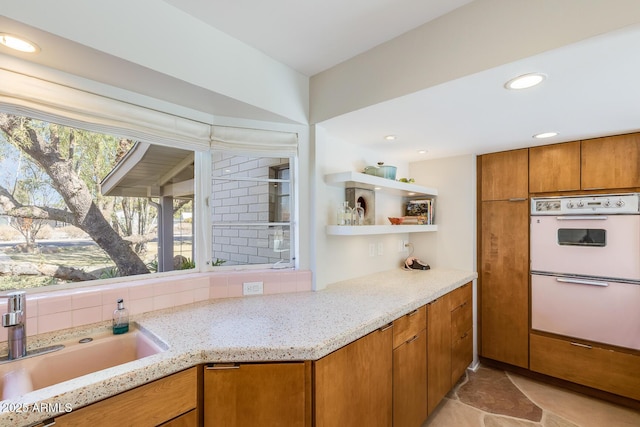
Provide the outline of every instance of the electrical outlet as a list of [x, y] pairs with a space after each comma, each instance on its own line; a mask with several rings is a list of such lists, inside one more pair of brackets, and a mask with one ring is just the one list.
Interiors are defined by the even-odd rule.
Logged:
[[261, 281], [259, 282], [244, 282], [243, 285], [243, 295], [258, 295], [263, 294], [263, 282]]
[[403, 240], [398, 240], [398, 247], [397, 251], [400, 252], [404, 252], [405, 250], [405, 241]]
[[376, 247], [374, 243], [370, 243], [369, 246], [369, 255], [370, 257], [374, 257], [376, 253]]
[[377, 247], [377, 252], [378, 256], [380, 256], [384, 255], [384, 244], [382, 242], [378, 242]]

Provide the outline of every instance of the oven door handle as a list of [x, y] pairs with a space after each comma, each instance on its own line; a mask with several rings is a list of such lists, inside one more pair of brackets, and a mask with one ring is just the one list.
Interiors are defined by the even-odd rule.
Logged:
[[555, 218], [558, 220], [566, 220], [564, 221], [573, 220], [607, 220], [608, 218], [607, 216], [601, 215], [591, 215], [577, 216], [573, 216], [567, 215], [569, 216], [559, 216]]
[[564, 283], [578, 284], [596, 286], [604, 287], [608, 287], [609, 285], [607, 282], [581, 279], [570, 278], [556, 277], [556, 281]]

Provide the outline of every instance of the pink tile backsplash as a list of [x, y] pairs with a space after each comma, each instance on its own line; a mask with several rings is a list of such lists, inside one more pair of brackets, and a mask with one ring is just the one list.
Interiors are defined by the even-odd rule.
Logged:
[[[123, 297], [126, 306], [133, 315], [206, 300], [243, 296], [243, 282], [263, 281], [265, 294], [312, 291], [312, 271], [280, 271], [266, 270], [262, 271], [218, 273], [202, 273], [160, 278], [149, 278], [135, 281], [77, 289], [69, 289], [27, 295], [27, 328], [28, 336], [110, 320], [118, 299]], [[6, 328], [0, 328], [0, 341], [6, 341], [7, 333]]]

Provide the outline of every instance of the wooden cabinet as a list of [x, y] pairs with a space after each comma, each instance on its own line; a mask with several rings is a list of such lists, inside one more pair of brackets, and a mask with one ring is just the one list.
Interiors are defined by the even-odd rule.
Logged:
[[307, 427], [311, 425], [311, 362], [293, 363], [227, 364], [213, 364], [205, 366], [204, 377], [204, 427], [265, 426], [292, 426]]
[[[513, 152], [484, 155], [479, 158], [478, 165], [481, 192], [479, 250], [479, 352], [481, 356], [521, 367], [528, 368], [528, 321], [529, 299], [528, 294], [529, 272], [529, 223], [527, 150], [514, 150]], [[496, 183], [509, 183], [502, 189], [497, 197]]]
[[479, 159], [480, 164], [479, 171], [481, 175], [480, 183], [481, 201], [505, 200], [528, 197], [528, 149], [517, 150], [495, 153], [481, 156]]
[[426, 326], [426, 307], [424, 306], [392, 322], [393, 324], [393, 427], [416, 427], [421, 425], [427, 417], [427, 349]]
[[452, 386], [457, 382], [464, 373], [467, 367], [472, 363], [473, 357], [473, 329], [472, 288], [472, 284], [469, 283], [457, 289], [451, 293], [450, 301], [451, 319], [451, 339], [452, 343], [451, 356], [451, 382]]
[[579, 190], [581, 187], [581, 145], [580, 141], [535, 147], [529, 148], [529, 193], [536, 193], [566, 191]]
[[485, 357], [528, 369], [529, 275], [529, 245], [528, 241], [529, 213], [527, 200], [515, 202], [504, 201], [482, 203], [480, 289], [480, 354]]
[[636, 354], [626, 353], [566, 339], [554, 338], [531, 333], [531, 370], [580, 384], [634, 399], [640, 400], [640, 356]]
[[631, 134], [584, 140], [581, 144], [582, 155], [581, 159], [582, 175], [582, 188], [586, 190], [635, 188], [640, 186], [640, 133]]
[[197, 422], [197, 413], [193, 411], [197, 405], [197, 383], [198, 369], [194, 367], [144, 385], [71, 412], [55, 418], [55, 426], [112, 426], [116, 425], [125, 426], [157, 426], [191, 412]]
[[393, 360], [392, 349], [393, 339], [392, 326], [375, 331], [344, 347], [314, 362], [315, 392], [314, 396], [315, 408], [315, 427], [342, 426], [346, 427], [353, 426], [392, 426], [392, 372]]
[[451, 378], [451, 325], [450, 294], [447, 294], [427, 304], [427, 355], [428, 365], [427, 369], [428, 385], [427, 399], [428, 405], [428, 414], [431, 414], [436, 407], [452, 387]]

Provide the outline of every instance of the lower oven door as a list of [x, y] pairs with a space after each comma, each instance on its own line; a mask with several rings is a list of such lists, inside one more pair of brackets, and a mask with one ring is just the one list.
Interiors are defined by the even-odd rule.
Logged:
[[640, 215], [596, 215], [570, 216], [531, 216], [530, 252], [532, 272], [538, 272], [626, 279], [632, 281], [640, 281]]
[[531, 278], [532, 294], [532, 329], [576, 338], [628, 348], [640, 350], [640, 284], [611, 282], [600, 280], [532, 274]]

